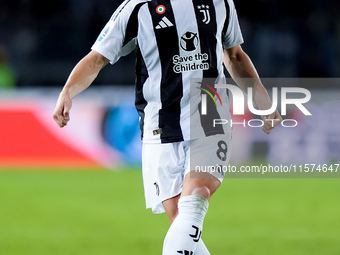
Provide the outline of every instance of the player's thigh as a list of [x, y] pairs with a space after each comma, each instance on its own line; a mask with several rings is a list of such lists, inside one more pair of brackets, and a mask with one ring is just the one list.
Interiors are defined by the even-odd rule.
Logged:
[[190, 162], [187, 167], [185, 178], [183, 184], [182, 196], [184, 196], [198, 193], [198, 195], [201, 195], [209, 199], [212, 194], [216, 191], [222, 182], [224, 177], [224, 173], [223, 170], [229, 163], [231, 151], [231, 134], [224, 134], [222, 135], [215, 135], [194, 140], [190, 142]]

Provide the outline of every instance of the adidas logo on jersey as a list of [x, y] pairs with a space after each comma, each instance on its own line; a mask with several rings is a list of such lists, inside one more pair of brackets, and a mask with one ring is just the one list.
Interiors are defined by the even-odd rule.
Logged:
[[169, 20], [168, 18], [164, 16], [161, 21], [160, 21], [156, 27], [156, 29], [161, 29], [163, 28], [172, 27], [173, 25]]

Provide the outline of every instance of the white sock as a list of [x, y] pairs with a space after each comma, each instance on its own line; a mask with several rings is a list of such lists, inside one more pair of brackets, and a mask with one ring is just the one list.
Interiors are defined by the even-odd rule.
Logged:
[[209, 203], [207, 199], [201, 196], [197, 195], [191, 195], [180, 198], [178, 204], [178, 214], [176, 218], [173, 222], [168, 231], [164, 241], [163, 248], [163, 255], [177, 255], [181, 254], [186, 255], [193, 255], [197, 247], [200, 240], [203, 225], [203, 221], [207, 211]]
[[201, 238], [197, 245], [196, 249], [194, 253], [196, 255], [210, 255], [210, 253], [207, 248], [202, 239]]

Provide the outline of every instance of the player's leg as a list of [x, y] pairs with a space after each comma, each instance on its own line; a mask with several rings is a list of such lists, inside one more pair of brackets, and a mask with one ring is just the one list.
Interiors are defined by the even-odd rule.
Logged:
[[183, 184], [182, 193], [181, 192], [181, 197], [193, 195], [198, 195], [210, 200], [211, 196], [214, 194], [221, 184], [220, 180], [214, 177], [209, 173], [203, 172], [196, 172], [198, 173], [194, 173], [194, 178], [193, 176], [192, 178], [190, 173], [186, 174]]
[[[180, 146], [168, 144], [143, 144], [143, 178], [146, 202], [147, 207], [151, 207], [154, 213], [161, 213], [162, 209], [165, 210], [171, 223], [174, 221], [178, 213], [178, 202], [183, 184], [183, 176], [185, 171], [184, 164], [185, 154], [183, 148]], [[210, 255], [202, 240], [200, 239], [197, 244], [198, 254], [203, 255]]]
[[163, 202], [163, 206], [165, 210], [171, 224], [175, 219], [178, 213], [178, 201], [180, 197], [180, 194], [176, 196], [171, 198], [164, 201]]
[[[178, 202], [180, 195], [178, 195], [174, 197], [163, 201], [163, 205], [164, 207], [171, 224], [175, 219], [178, 213]], [[210, 253], [203, 241], [202, 238], [201, 238], [197, 244], [197, 246], [195, 250], [195, 254], [202, 255], [210, 255]]]
[[[219, 173], [195, 172], [193, 176], [189, 173], [186, 174], [183, 184], [182, 192], [180, 197], [178, 200], [178, 214], [171, 226], [164, 241], [163, 251], [163, 255], [188, 254], [188, 255], [197, 254], [210, 254], [201, 240], [202, 224], [208, 208], [210, 198], [218, 188], [220, 186], [223, 176]], [[228, 162], [230, 156], [226, 154], [221, 163], [215, 158], [219, 156], [216, 149], [216, 145], [220, 142], [221, 137], [217, 136], [210, 140], [210, 144], [205, 138], [191, 145], [191, 150], [194, 154], [195, 160], [190, 161], [189, 167], [194, 165], [193, 162], [194, 162], [201, 166], [212, 166]]]
[[187, 174], [184, 180], [182, 194], [179, 199], [177, 197], [164, 202], [163, 204], [170, 220], [174, 218], [173, 208], [176, 207], [176, 202], [178, 201], [178, 214], [170, 227], [164, 242], [163, 251], [163, 255], [184, 254], [191, 254], [195, 253], [201, 255], [207, 255], [210, 253], [201, 239], [201, 235], [203, 224], [203, 220], [207, 211], [210, 197], [217, 189], [220, 185], [220, 181], [216, 178], [211, 178], [210, 173], [200, 173], [194, 178], [190, 178], [190, 174]]
[[[175, 219], [178, 213], [178, 202], [180, 195], [179, 195], [162, 202], [164, 207], [171, 224]], [[195, 254], [202, 255], [210, 255], [210, 253], [203, 241], [202, 238], [201, 238], [197, 244], [197, 246], [195, 250]]]
[[[190, 222], [189, 224], [186, 224], [188, 219], [181, 214], [177, 220], [175, 224], [178, 227], [172, 227], [169, 231], [165, 240], [163, 254], [167, 254], [165, 250], [169, 250], [169, 254], [175, 254], [173, 249], [172, 251], [169, 249], [176, 247], [175, 250], [178, 254], [182, 254], [194, 252], [199, 255], [208, 255], [210, 254], [202, 239], [197, 236], [193, 238], [194, 235], [193, 230], [193, 224], [197, 225], [197, 223]], [[186, 176], [183, 187], [185, 193], [181, 194], [187, 194], [190, 201], [191, 193], [193, 197], [198, 196], [204, 197], [207, 201], [210, 197], [217, 189], [220, 185], [220, 181], [215, 178], [211, 178], [208, 173], [200, 173], [201, 176], [197, 178], [190, 178], [188, 173]], [[178, 207], [179, 195], [163, 202], [163, 205], [170, 221], [172, 223], [176, 217], [178, 213]], [[187, 238], [180, 237], [179, 239], [183, 242], [182, 247], [177, 238], [182, 235]], [[202, 228], [201, 224], [197, 228], [203, 229]], [[197, 233], [201, 233], [201, 230], [197, 230]], [[184, 203], [188, 204], [184, 200]], [[185, 232], [189, 230], [189, 233]], [[196, 230], [194, 227], [195, 232], [196, 234]]]
[[[184, 166], [185, 164], [185, 154], [183, 148], [177, 144], [143, 144], [143, 180], [147, 207], [151, 207], [154, 213], [160, 213], [165, 210], [171, 223], [174, 221], [178, 213], [178, 202], [183, 184], [183, 177], [185, 170]], [[196, 252], [200, 255], [210, 255], [202, 240], [200, 239], [197, 244]]]

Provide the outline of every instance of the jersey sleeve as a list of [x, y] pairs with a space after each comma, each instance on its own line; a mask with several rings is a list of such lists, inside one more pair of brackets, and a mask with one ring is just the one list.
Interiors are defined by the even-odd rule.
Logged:
[[234, 3], [232, 0], [228, 0], [230, 12], [229, 15], [229, 21], [227, 29], [224, 35], [223, 36], [223, 47], [226, 49], [232, 48], [243, 43], [244, 42], [243, 38], [239, 24], [238, 18]]
[[112, 65], [119, 60], [119, 58], [128, 54], [136, 48], [137, 42], [136, 36], [131, 36], [130, 28], [129, 24], [131, 24], [131, 18], [133, 15], [136, 5], [136, 1], [127, 0], [122, 3], [114, 13], [109, 21], [105, 26], [98, 37], [96, 41], [91, 48], [93, 50], [99, 53], [108, 59]]

